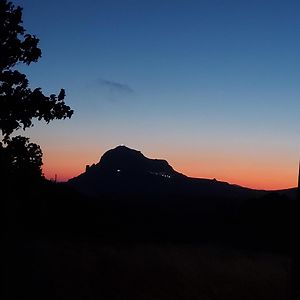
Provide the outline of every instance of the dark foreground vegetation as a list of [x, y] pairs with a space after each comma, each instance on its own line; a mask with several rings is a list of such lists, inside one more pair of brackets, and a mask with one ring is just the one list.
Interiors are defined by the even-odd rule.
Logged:
[[5, 269], [5, 296], [9, 299], [274, 299], [288, 299], [292, 298], [293, 282], [297, 276], [295, 269], [295, 252], [297, 233], [297, 202], [280, 193], [268, 193], [260, 199], [250, 199], [237, 206], [225, 205], [221, 206], [209, 205], [214, 202], [210, 199], [183, 198], [176, 195], [103, 195], [96, 198], [88, 198], [79, 194], [66, 185], [42, 181], [34, 189], [16, 188], [10, 191], [10, 195], [6, 195], [5, 220], [5, 254], [2, 259]]

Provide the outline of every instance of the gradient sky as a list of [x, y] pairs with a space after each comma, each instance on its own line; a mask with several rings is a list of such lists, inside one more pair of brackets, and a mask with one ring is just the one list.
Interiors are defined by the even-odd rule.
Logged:
[[71, 120], [55, 121], [48, 125], [40, 122], [24, 133], [41, 146], [44, 153], [44, 173], [49, 179], [57, 175], [59, 180], [65, 180], [84, 171], [85, 165], [98, 162], [102, 154], [107, 150], [121, 144], [140, 150], [148, 157], [165, 159], [178, 171], [194, 177], [214, 178], [249, 187], [271, 189], [296, 186], [300, 145], [300, 17], [300, 1], [224, 0], [86, 0], [82, 1], [60, 0], [42, 1], [38, 0], [19, 0], [13, 2], [24, 8], [23, 17], [25, 29], [39, 37], [43, 56], [38, 63], [21, 69], [28, 75], [32, 87], [42, 87], [45, 93], [57, 93], [60, 88], [65, 88], [67, 95], [66, 102], [76, 111]]

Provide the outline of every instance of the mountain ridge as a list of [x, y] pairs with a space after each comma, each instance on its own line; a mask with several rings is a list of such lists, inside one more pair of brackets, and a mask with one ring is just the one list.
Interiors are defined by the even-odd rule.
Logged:
[[107, 151], [103, 154], [98, 163], [92, 165], [83, 173], [69, 180], [68, 183], [82, 193], [94, 196], [105, 193], [106, 194], [147, 194], [151, 193], [185, 195], [201, 197], [225, 198], [229, 199], [255, 197], [256, 192], [263, 193], [263, 191], [256, 190], [231, 184], [214, 179], [196, 178], [189, 177], [176, 171], [165, 159], [154, 159], [146, 157], [139, 151], [122, 145]]

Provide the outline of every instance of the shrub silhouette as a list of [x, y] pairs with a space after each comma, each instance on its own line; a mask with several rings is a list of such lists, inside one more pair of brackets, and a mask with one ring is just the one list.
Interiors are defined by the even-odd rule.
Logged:
[[16, 137], [12, 138], [5, 148], [0, 142], [0, 166], [1, 170], [5, 175], [7, 179], [13, 179], [19, 182], [23, 182], [32, 181], [37, 178], [42, 176], [42, 172], [41, 168], [42, 164], [42, 152], [39, 146], [33, 143], [29, 143], [29, 139], [21, 136]]

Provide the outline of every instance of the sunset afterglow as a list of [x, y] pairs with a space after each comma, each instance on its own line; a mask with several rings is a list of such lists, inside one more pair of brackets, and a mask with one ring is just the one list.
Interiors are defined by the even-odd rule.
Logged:
[[74, 114], [71, 120], [55, 121], [48, 125], [38, 123], [24, 134], [42, 146], [44, 154], [44, 173], [49, 179], [57, 177], [59, 181], [65, 181], [83, 172], [87, 164], [97, 163], [104, 152], [121, 144], [141, 151], [146, 157], [166, 159], [177, 171], [193, 177], [211, 178], [253, 188], [266, 189], [281, 189], [296, 186], [300, 145], [299, 90], [300, 67], [299, 17], [300, 3], [294, 0], [288, 5], [281, 1], [269, 3], [262, 1], [95, 1], [89, 0], [83, 5], [78, 1], [38, 1], [19, 0], [15, 3], [24, 7], [23, 15], [26, 28], [39, 37], [43, 54], [39, 63], [24, 67], [32, 87], [41, 87], [48, 94], [57, 93], [59, 88], [66, 88], [66, 103], [72, 107]]

